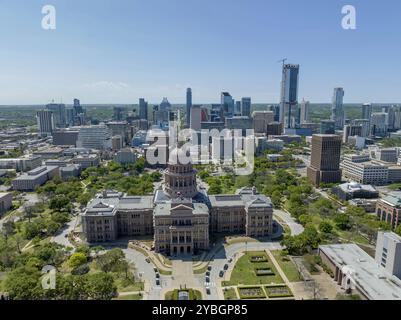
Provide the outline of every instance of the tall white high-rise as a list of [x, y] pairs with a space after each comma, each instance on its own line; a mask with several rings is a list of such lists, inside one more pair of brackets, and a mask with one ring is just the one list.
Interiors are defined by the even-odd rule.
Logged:
[[309, 112], [310, 102], [303, 99], [301, 103], [300, 110], [300, 124], [303, 124], [308, 122], [309, 120]]
[[283, 64], [282, 73], [281, 91], [280, 108], [280, 122], [284, 124], [288, 128], [292, 128], [295, 124], [296, 114], [295, 110], [298, 104], [298, 90], [299, 68], [299, 64]]
[[343, 106], [343, 102], [344, 92], [343, 88], [339, 87], [338, 88], [334, 88], [334, 91], [332, 101], [332, 109], [331, 120], [335, 121], [335, 128], [338, 129], [343, 129], [345, 121], [345, 114]]
[[36, 116], [37, 120], [38, 130], [40, 136], [43, 137], [51, 136], [55, 127], [54, 124], [54, 119], [53, 112], [49, 110], [41, 110], [37, 112]]

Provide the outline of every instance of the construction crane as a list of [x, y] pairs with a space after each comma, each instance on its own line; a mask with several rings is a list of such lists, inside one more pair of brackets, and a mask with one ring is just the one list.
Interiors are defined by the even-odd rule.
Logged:
[[284, 67], [285, 62], [287, 59], [288, 58], [283, 58], [285, 59], [282, 59], [276, 62], [282, 62], [282, 63]]

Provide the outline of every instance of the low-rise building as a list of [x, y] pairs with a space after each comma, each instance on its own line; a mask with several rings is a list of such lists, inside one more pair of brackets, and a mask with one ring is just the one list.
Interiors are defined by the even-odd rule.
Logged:
[[24, 157], [16, 158], [10, 158], [0, 159], [0, 169], [13, 169], [17, 171], [24, 172], [35, 169], [36, 168], [42, 165], [42, 158], [39, 156], [22, 156]]
[[13, 196], [12, 198], [12, 193], [8, 193], [0, 192], [0, 217], [9, 210], [10, 210], [12, 206], [12, 202]]
[[127, 148], [117, 152], [115, 156], [115, 161], [120, 164], [133, 164], [136, 162], [137, 158], [136, 154], [134, 153], [132, 149], [128, 148]]
[[363, 299], [372, 300], [401, 300], [401, 281], [390, 273], [384, 268], [379, 265], [376, 261], [356, 244], [335, 244], [333, 245], [323, 245], [319, 246], [319, 254], [323, 262], [332, 272], [334, 276], [334, 280], [347, 293], [359, 294]]
[[82, 155], [78, 155], [72, 159], [72, 163], [75, 164], [79, 164], [83, 170], [90, 167], [96, 167], [100, 165], [100, 157], [96, 154], [80, 154]]
[[59, 168], [60, 172], [60, 175], [63, 180], [66, 180], [71, 178], [78, 177], [81, 173], [81, 166], [78, 164], [70, 164]]
[[368, 199], [372, 198], [376, 198], [379, 196], [379, 192], [373, 186], [369, 185], [365, 185], [355, 182], [345, 183], [332, 188], [332, 192], [339, 197], [339, 199], [346, 201], [351, 199], [358, 198], [364, 198]]
[[376, 206], [376, 214], [379, 219], [388, 223], [394, 228], [398, 226], [401, 220], [401, 191], [395, 191], [390, 193], [386, 196], [378, 200]]
[[344, 177], [356, 182], [363, 184], [383, 185], [388, 183], [389, 179], [389, 170], [388, 165], [380, 161], [374, 160], [370, 160], [369, 155], [346, 155], [341, 165], [343, 172]]
[[25, 191], [32, 191], [38, 186], [43, 185], [46, 181], [50, 180], [54, 177], [59, 175], [59, 167], [55, 166], [41, 166], [26, 173], [16, 178], [12, 181], [12, 185], [14, 190]]
[[105, 191], [94, 198], [88, 205], [85, 211], [82, 215], [82, 220], [83, 230], [88, 242], [107, 242], [116, 240], [120, 236], [142, 236], [152, 234], [153, 230], [153, 196], [143, 196], [139, 197], [131, 196], [125, 196], [121, 193], [112, 191]]

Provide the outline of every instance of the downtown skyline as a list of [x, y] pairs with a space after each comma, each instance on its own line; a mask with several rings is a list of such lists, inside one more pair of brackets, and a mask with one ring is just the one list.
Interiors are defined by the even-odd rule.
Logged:
[[[341, 26], [343, 1], [332, 1], [328, 4], [313, 0], [306, 3], [291, 1], [258, 1], [232, 3], [224, 0], [218, 2], [206, 1], [201, 2], [176, 0], [172, 1], [100, 1], [94, 4], [55, 0], [53, 4], [57, 11], [57, 29], [52, 31], [40, 29], [42, 1], [3, 1], [0, 16], [0, 35], [6, 48], [0, 54], [0, 65], [3, 72], [0, 76], [0, 105], [38, 105], [52, 101], [68, 103], [78, 96], [84, 104], [136, 104], [141, 96], [152, 104], [160, 102], [165, 95], [172, 104], [185, 104], [186, 87], [192, 87], [194, 104], [217, 103], [221, 91], [228, 91], [236, 100], [250, 96], [253, 103], [280, 103], [281, 64], [277, 61], [287, 57], [287, 63], [300, 64], [298, 101], [304, 98], [312, 103], [330, 103], [334, 87], [343, 87], [345, 91], [344, 104], [369, 102], [376, 103], [396, 103], [401, 101], [398, 75], [401, 70], [397, 55], [400, 48], [398, 36], [401, 26], [396, 14], [401, 5], [398, 1], [387, 1], [385, 6], [353, 0], [357, 16], [357, 30], [344, 30]], [[282, 23], [282, 14], [287, 15], [286, 24]], [[218, 19], [223, 11], [225, 19]]]

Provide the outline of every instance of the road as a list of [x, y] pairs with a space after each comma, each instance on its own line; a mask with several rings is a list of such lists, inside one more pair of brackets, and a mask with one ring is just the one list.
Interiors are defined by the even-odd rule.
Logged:
[[302, 233], [304, 231], [304, 227], [300, 224], [296, 222], [294, 218], [288, 213], [282, 210], [276, 209], [274, 209], [274, 215], [278, 217], [282, 220], [287, 224], [291, 231], [291, 235], [298, 235]]
[[74, 248], [73, 250], [75, 250], [75, 249], [74, 245], [70, 242], [68, 238], [68, 234], [73, 231], [79, 222], [79, 220], [80, 216], [74, 216], [71, 221], [65, 224], [62, 230], [62, 232], [51, 238], [51, 242], [52, 241], [64, 246], [68, 246]]
[[144, 289], [145, 287], [145, 294], [144, 298], [148, 300], [161, 300], [161, 296], [160, 298], [162, 287], [168, 286], [169, 279], [170, 277], [161, 276], [160, 280], [161, 284], [160, 286], [156, 286], [156, 275], [152, 263], [147, 263], [146, 258], [143, 254], [131, 248], [122, 249], [125, 254], [127, 260], [135, 265], [136, 270], [138, 270], [138, 274], [140, 279], [145, 282]]

